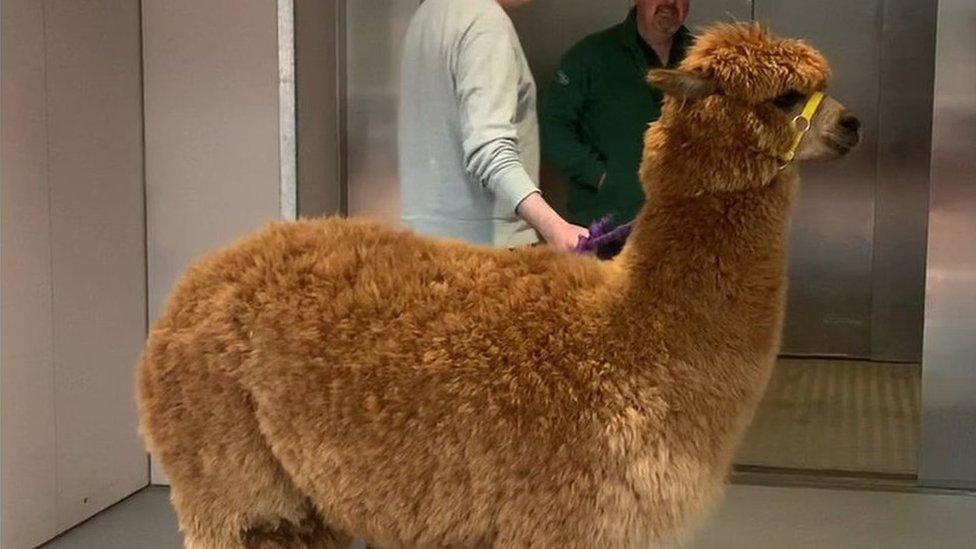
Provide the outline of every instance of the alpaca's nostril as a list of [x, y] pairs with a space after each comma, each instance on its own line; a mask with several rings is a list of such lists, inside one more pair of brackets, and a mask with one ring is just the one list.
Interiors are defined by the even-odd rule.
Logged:
[[854, 116], [850, 115], [843, 115], [838, 122], [839, 125], [845, 129], [853, 133], [859, 131], [861, 124], [858, 118]]

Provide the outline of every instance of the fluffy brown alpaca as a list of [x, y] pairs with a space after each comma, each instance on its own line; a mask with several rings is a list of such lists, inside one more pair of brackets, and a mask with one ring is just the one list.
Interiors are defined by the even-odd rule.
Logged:
[[[668, 93], [662, 119], [647, 131], [642, 176], [648, 201], [621, 256], [610, 264], [540, 248], [505, 252], [426, 238], [363, 221], [337, 219], [280, 223], [198, 263], [185, 275], [151, 334], [139, 375], [139, 402], [145, 439], [172, 482], [173, 499], [189, 548], [338, 547], [354, 535], [380, 547], [616, 548], [645, 546], [674, 539], [697, 523], [721, 493], [737, 441], [755, 409], [777, 354], [783, 309], [785, 250], [789, 217], [798, 181], [795, 163], [780, 169], [794, 134], [790, 124], [809, 94], [825, 87], [830, 70], [820, 54], [802, 42], [777, 38], [755, 25], [722, 25], [705, 31], [679, 70], [652, 72], [651, 81]], [[857, 142], [857, 120], [827, 98], [800, 145], [798, 158], [838, 156]]]

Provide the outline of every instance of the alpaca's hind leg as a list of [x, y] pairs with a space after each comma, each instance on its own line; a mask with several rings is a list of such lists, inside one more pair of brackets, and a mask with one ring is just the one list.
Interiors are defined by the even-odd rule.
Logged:
[[208, 527], [186, 530], [186, 549], [232, 548], [237, 549], [347, 549], [350, 545], [353, 539], [340, 531], [327, 526], [316, 514], [310, 513], [306, 519], [298, 523], [294, 523], [288, 520], [280, 519], [273, 523], [264, 521], [256, 522], [238, 532], [236, 527], [225, 529]]
[[307, 520], [299, 524], [283, 523], [274, 526], [268, 525], [259, 525], [246, 532], [244, 537], [245, 545], [248, 549], [347, 549], [353, 540], [341, 532], [327, 526], [317, 516], [310, 516]]
[[155, 458], [160, 461], [171, 483], [172, 499], [188, 549], [243, 549], [249, 547], [341, 547], [341, 537], [325, 527], [305, 496], [296, 489], [271, 452], [259, 430], [248, 395], [231, 379], [202, 366], [181, 368], [179, 375], [157, 375], [150, 369], [142, 381], [143, 426]]

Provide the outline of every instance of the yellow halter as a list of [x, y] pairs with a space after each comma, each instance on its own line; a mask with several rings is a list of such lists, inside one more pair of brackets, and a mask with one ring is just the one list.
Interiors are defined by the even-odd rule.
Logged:
[[810, 95], [801, 113], [794, 118], [791, 123], [794, 131], [794, 135], [793, 140], [789, 149], [779, 157], [784, 163], [780, 166], [780, 170], [785, 169], [794, 159], [798, 148], [804, 136], [811, 126], [811, 122], [813, 117], [816, 113], [824, 98], [824, 93], [817, 91]]

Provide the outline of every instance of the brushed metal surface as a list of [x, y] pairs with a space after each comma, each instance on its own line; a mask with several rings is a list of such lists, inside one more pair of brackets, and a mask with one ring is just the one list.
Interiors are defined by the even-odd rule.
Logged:
[[342, 0], [294, 0], [295, 94], [296, 104], [297, 212], [300, 217], [309, 217], [335, 215], [342, 212], [341, 195], [340, 146], [342, 141], [340, 88], [342, 84], [341, 73], [344, 62], [340, 32], [344, 27], [340, 11]]
[[278, 102], [279, 132], [279, 206], [281, 219], [295, 220], [298, 215], [296, 120], [295, 7], [294, 0], [277, 0], [278, 78], [279, 97]]
[[940, 0], [938, 10], [932, 139], [932, 159], [923, 361], [923, 414], [919, 482], [932, 486], [976, 487], [976, 329], [976, 246], [972, 243], [976, 228], [976, 4], [970, 0]]
[[924, 303], [926, 236], [927, 229], [934, 60], [936, 0], [884, 0], [878, 140], [878, 176], [876, 190], [871, 331], [871, 359], [883, 361], [917, 362], [921, 361]]
[[880, 80], [882, 1], [823, 0], [813, 10], [805, 0], [757, 0], [754, 7], [757, 20], [769, 24], [780, 35], [806, 38], [827, 56], [835, 73], [830, 92], [858, 115], [862, 122], [863, 138], [861, 146], [843, 160], [823, 164], [809, 163], [803, 168], [803, 184], [791, 235], [790, 285], [782, 351], [793, 354], [836, 355], [868, 358], [871, 351], [871, 322], [872, 274], [878, 135], [878, 109]]
[[345, 2], [346, 92], [345, 100], [347, 207], [349, 216], [367, 216], [399, 224], [400, 210], [400, 193], [398, 177], [397, 114], [399, 92], [401, 47], [412, 14], [419, 3], [415, 0], [359, 0]]
[[541, 93], [549, 86], [562, 57], [571, 47], [587, 36], [624, 21], [631, 4], [627, 1], [607, 2], [593, 2], [589, 0], [563, 0], [559, 2], [543, 1], [538, 0], [509, 13], [515, 26], [538, 87]]
[[693, 32], [706, 25], [717, 22], [750, 21], [753, 16], [753, 0], [691, 0], [686, 26]]

